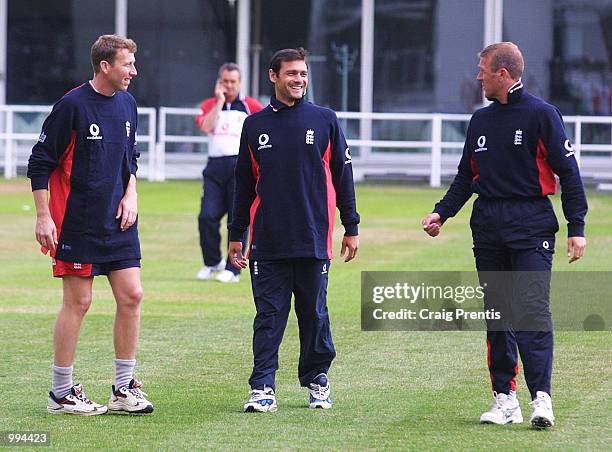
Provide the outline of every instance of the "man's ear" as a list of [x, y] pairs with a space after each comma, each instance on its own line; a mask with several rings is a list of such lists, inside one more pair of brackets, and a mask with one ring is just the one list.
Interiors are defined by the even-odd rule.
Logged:
[[108, 74], [109, 71], [111, 66], [109, 62], [105, 60], [103, 60], [100, 62], [100, 66], [101, 72], [103, 72], [104, 74]]
[[269, 74], [269, 79], [274, 85], [277, 79], [277, 74], [272, 70], [274, 69], [269, 69], [268, 76]]

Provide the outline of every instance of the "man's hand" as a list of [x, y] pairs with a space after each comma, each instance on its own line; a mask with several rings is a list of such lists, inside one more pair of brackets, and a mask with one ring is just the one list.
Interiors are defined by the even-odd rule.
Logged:
[[133, 190], [128, 189], [119, 204], [115, 219], [120, 219], [120, 228], [122, 232], [127, 230], [135, 223], [137, 216], [138, 211], [137, 200], [137, 193]]
[[348, 262], [355, 258], [357, 251], [359, 247], [359, 236], [343, 236], [340, 254], [343, 258], [346, 252], [346, 256], [343, 262]]
[[50, 251], [54, 251], [58, 243], [57, 230], [55, 225], [49, 213], [45, 213], [37, 216], [35, 231], [36, 240], [41, 246]]
[[584, 255], [584, 251], [586, 246], [586, 239], [583, 237], [568, 237], [568, 255], [570, 264], [575, 261], [579, 259]]
[[223, 85], [221, 81], [217, 80], [215, 87], [214, 93], [216, 98], [218, 102], [225, 102], [225, 90]]
[[440, 233], [440, 229], [442, 226], [440, 215], [437, 213], [431, 213], [424, 218], [421, 223], [422, 223], [423, 229], [426, 233], [432, 237], [436, 237]]
[[229, 242], [228, 259], [230, 259], [230, 263], [235, 267], [241, 269], [245, 269], [247, 266], [247, 259], [243, 256], [242, 251], [242, 246], [243, 248], [242, 242], [236, 241], [234, 242]]

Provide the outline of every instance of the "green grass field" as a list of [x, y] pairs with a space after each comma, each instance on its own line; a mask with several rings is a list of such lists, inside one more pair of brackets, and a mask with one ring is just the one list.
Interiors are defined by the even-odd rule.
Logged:
[[[337, 260], [332, 264], [328, 300], [334, 338], [338, 354], [330, 373], [335, 403], [332, 411], [308, 410], [306, 394], [297, 381], [298, 338], [295, 316], [291, 316], [281, 350], [277, 386], [279, 412], [272, 414], [244, 414], [241, 409], [249, 390], [247, 383], [251, 368], [251, 335], [254, 310], [247, 275], [236, 285], [195, 281], [200, 262], [196, 219], [200, 193], [200, 182], [139, 183], [144, 299], [137, 373], [155, 406], [155, 413], [146, 417], [108, 415], [91, 417], [53, 416], [46, 414], [46, 395], [49, 390], [53, 323], [61, 302], [61, 281], [51, 279], [49, 259], [38, 252], [33, 233], [35, 217], [27, 180], [0, 181], [0, 342], [2, 349], [0, 371], [0, 430], [48, 430], [54, 449], [175, 450], [208, 449], [458, 450], [521, 449], [591, 450], [608, 449], [612, 443], [612, 337], [609, 332], [558, 332], [556, 338], [553, 396], [557, 425], [549, 431], [533, 431], [527, 424], [506, 426], [480, 425], [477, 418], [491, 404], [484, 332], [360, 332], [360, 272], [366, 270], [473, 270], [473, 262], [468, 222], [470, 207], [448, 223], [438, 239], [428, 238], [420, 229], [419, 222], [444, 191], [400, 186], [358, 186], [358, 207], [362, 217], [361, 246], [357, 260], [347, 265]], [[112, 338], [114, 303], [107, 280], [98, 277], [94, 285], [94, 302], [83, 324], [75, 365], [75, 381], [83, 383], [90, 398], [106, 404], [114, 373]], [[558, 237], [555, 269], [567, 271], [612, 271], [612, 195], [589, 193], [587, 257], [570, 267], [565, 256], [564, 225]], [[518, 389], [524, 416], [529, 416], [528, 395], [521, 371]]]

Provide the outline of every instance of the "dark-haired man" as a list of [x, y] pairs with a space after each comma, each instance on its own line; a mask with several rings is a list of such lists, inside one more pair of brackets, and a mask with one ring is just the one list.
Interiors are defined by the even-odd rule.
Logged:
[[327, 373], [336, 354], [332, 340], [327, 307], [326, 294], [332, 249], [332, 237], [335, 209], [339, 209], [345, 232], [340, 253], [347, 263], [355, 257], [358, 247], [358, 224], [350, 152], [334, 112], [305, 101], [304, 97], [308, 83], [308, 69], [305, 49], [282, 49], [273, 55], [269, 68], [269, 79], [274, 85], [274, 93], [268, 106], [260, 112], [247, 118], [244, 122], [236, 171], [236, 190], [234, 200], [233, 220], [229, 227], [230, 241], [229, 256], [233, 265], [246, 269], [242, 238], [250, 224], [249, 264], [256, 311], [253, 341], [254, 365], [250, 379], [251, 395], [245, 406], [245, 411], [269, 412], [277, 410], [275, 391], [275, 374], [278, 367], [278, 351], [290, 311], [292, 293], [295, 298], [295, 308], [299, 326], [300, 350], [298, 373], [300, 384], [309, 389], [309, 408], [332, 408], [331, 392]]
[[[54, 334], [54, 363], [52, 369], [52, 388], [49, 394], [47, 410], [51, 414], [99, 415], [109, 410], [136, 413], [150, 413], [154, 409], [141, 390], [141, 384], [134, 378], [135, 356], [140, 324], [140, 305], [142, 298], [140, 271], [140, 247], [137, 229], [137, 206], [136, 177], [138, 153], [136, 149], [137, 109], [135, 100], [127, 91], [132, 78], [137, 75], [134, 55], [138, 49], [134, 41], [114, 35], [103, 35], [96, 40], [91, 49], [91, 58], [94, 74], [93, 79], [70, 91], [58, 101], [44, 123], [39, 140], [33, 148], [28, 167], [37, 213], [36, 238], [44, 253], [51, 252], [53, 275], [63, 279], [63, 304], [57, 318]], [[87, 398], [81, 385], [73, 384], [73, 362], [81, 324], [92, 300], [93, 276], [107, 275], [116, 301], [114, 336], [116, 373], [108, 408]]]
[[566, 135], [561, 114], [557, 108], [526, 92], [521, 81], [525, 62], [519, 48], [510, 41], [489, 45], [479, 53], [479, 70], [477, 78], [482, 84], [485, 96], [494, 103], [475, 112], [470, 122], [457, 175], [445, 196], [422, 221], [424, 231], [435, 238], [446, 220], [456, 214], [474, 192], [480, 196], [474, 203], [470, 224], [474, 243], [473, 249], [481, 286], [485, 287], [485, 308], [499, 310], [504, 317], [501, 322], [487, 321], [488, 362], [495, 400], [490, 410], [482, 414], [480, 422], [500, 424], [521, 423], [523, 419], [516, 395], [516, 376], [518, 372], [518, 348], [523, 364], [525, 379], [532, 398], [531, 425], [539, 429], [555, 425], [551, 397], [551, 380], [553, 356], [553, 333], [549, 301], [550, 275], [558, 223], [548, 196], [556, 193], [556, 174], [561, 181], [563, 210], [568, 224], [568, 254], [571, 263], [581, 258], [585, 250], [584, 221], [587, 210], [587, 203], [577, 163], [569, 140]]

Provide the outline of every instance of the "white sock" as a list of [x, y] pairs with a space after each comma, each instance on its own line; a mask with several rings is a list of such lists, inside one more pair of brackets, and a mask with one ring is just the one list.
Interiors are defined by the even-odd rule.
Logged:
[[136, 359], [115, 359], [116, 374], [115, 377], [115, 391], [123, 387], [127, 387], [133, 378], [134, 370], [136, 363]]
[[72, 374], [73, 372], [73, 366], [67, 367], [60, 367], [52, 364], [52, 392], [56, 398], [60, 399], [68, 395], [71, 391], [73, 384]]

